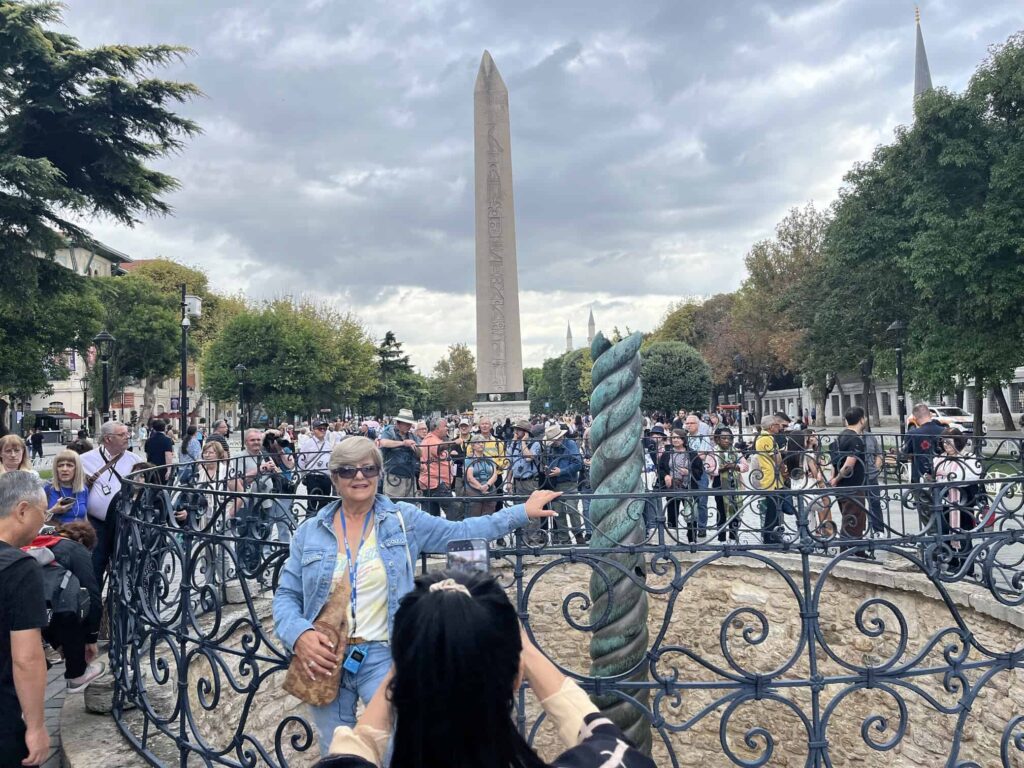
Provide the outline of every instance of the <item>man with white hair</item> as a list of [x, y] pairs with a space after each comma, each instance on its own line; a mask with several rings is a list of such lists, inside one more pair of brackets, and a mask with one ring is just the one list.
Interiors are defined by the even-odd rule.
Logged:
[[47, 519], [47, 499], [41, 482], [33, 472], [12, 471], [0, 475], [0, 765], [41, 765], [48, 755], [50, 741], [44, 718], [44, 700], [47, 683], [46, 659], [43, 653], [41, 631], [48, 624], [41, 566], [19, 548], [30, 544]]
[[138, 455], [127, 450], [129, 442], [129, 427], [119, 421], [109, 421], [101, 424], [98, 447], [82, 455], [81, 460], [89, 493], [87, 505], [88, 519], [96, 531], [97, 541], [93, 553], [93, 561], [97, 582], [102, 586], [104, 574], [114, 550], [117, 518], [115, 501], [119, 499], [123, 477], [131, 472], [142, 460]]
[[[707, 425], [703, 423], [695, 413], [691, 413], [684, 418], [684, 429], [687, 435], [686, 444], [691, 456], [697, 456], [702, 463], [713, 451], [713, 446], [710, 438], [706, 433]], [[708, 496], [702, 495], [697, 498], [698, 515], [697, 524], [697, 535], [703, 539], [707, 534], [708, 512]], [[704, 490], [710, 487], [710, 475], [705, 471], [696, 479], [697, 487]]]

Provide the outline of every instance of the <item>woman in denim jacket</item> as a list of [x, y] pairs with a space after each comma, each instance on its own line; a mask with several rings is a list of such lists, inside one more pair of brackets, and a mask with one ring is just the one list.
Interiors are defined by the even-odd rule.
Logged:
[[[415, 564], [421, 553], [445, 553], [449, 541], [476, 538], [495, 540], [527, 525], [528, 519], [554, 516], [545, 506], [559, 494], [548, 491], [536, 491], [525, 504], [506, 508], [487, 516], [455, 522], [431, 516], [409, 502], [395, 502], [375, 492], [384, 461], [378, 448], [367, 438], [348, 437], [333, 448], [329, 463], [332, 482], [340, 498], [320, 509], [317, 515], [298, 526], [274, 596], [273, 611], [276, 632], [283, 645], [294, 653], [312, 678], [327, 674], [350, 659], [342, 675], [338, 697], [328, 705], [310, 707], [322, 750], [325, 755], [335, 728], [341, 725], [354, 726], [357, 699], [369, 702], [391, 666], [390, 640], [399, 600], [414, 588]], [[350, 579], [349, 642], [343, 655], [336, 654], [327, 637], [312, 627], [335, 585], [346, 579]], [[357, 649], [363, 660], [356, 666], [350, 657]]]

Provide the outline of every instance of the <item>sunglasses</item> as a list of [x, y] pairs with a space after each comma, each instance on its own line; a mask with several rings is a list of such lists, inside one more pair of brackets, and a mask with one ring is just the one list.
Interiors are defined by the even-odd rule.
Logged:
[[333, 474], [340, 478], [347, 479], [354, 479], [360, 472], [364, 478], [369, 479], [377, 477], [380, 473], [380, 468], [375, 465], [357, 466], [349, 466], [345, 465], [332, 470]]

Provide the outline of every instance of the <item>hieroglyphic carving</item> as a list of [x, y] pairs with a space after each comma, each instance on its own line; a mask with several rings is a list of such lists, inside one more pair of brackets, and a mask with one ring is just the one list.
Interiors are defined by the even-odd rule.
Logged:
[[496, 113], [501, 107], [495, 104], [494, 93], [488, 92], [487, 154], [488, 158], [487, 189], [488, 256], [490, 279], [490, 338], [491, 350], [490, 381], [494, 392], [505, 392], [507, 387], [506, 365], [504, 260], [502, 181], [499, 166], [500, 152], [504, 149], [496, 137], [497, 127]]
[[476, 189], [477, 223], [477, 318], [478, 390], [482, 395], [523, 392], [522, 361], [518, 311], [518, 293], [509, 133], [508, 92], [489, 55], [485, 52], [475, 90]]

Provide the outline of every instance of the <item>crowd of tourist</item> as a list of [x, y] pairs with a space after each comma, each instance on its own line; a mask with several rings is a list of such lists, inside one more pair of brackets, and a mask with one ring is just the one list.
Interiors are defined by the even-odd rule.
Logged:
[[[417, 713], [422, 705], [424, 675], [416, 658], [397, 655], [393, 641], [404, 632], [402, 616], [415, 616], [429, 604], [478, 617], [481, 642], [494, 643], [485, 626], [507, 611], [493, 582], [460, 578], [414, 580], [420, 553], [443, 553], [451, 540], [472, 539], [507, 542], [521, 529], [528, 544], [581, 545], [594, 531], [589, 511], [592, 418], [588, 414], [544, 415], [514, 422], [458, 415], [420, 419], [403, 409], [390, 419], [353, 422], [338, 419], [244, 431], [240, 453], [230, 456], [226, 421], [175, 436], [163, 420], [153, 419], [143, 433], [115, 420], [103, 424], [93, 442], [84, 434], [53, 457], [49, 481], [42, 482], [32, 460], [35, 448], [16, 435], [0, 436], [0, 766], [37, 763], [49, 745], [41, 713], [46, 664], [63, 659], [68, 692], [80, 691], [104, 672], [97, 641], [104, 589], [116, 540], [117, 506], [125, 476], [139, 471], [148, 484], [175, 487], [174, 522], [194, 526], [221, 510], [238, 538], [271, 537], [290, 546], [274, 601], [276, 632], [313, 681], [344, 666], [335, 696], [313, 710], [327, 766], [383, 765], [391, 711]], [[867, 428], [864, 410], [854, 406], [844, 413], [845, 428], [825, 447], [805, 419], [767, 413], [757, 425], [739, 425], [734, 411], [646, 416], [642, 433], [643, 519], [648, 530], [668, 529], [690, 544], [711, 538], [738, 544], [742, 533], [770, 546], [782, 542], [799, 502], [815, 535], [867, 557], [857, 543], [887, 530], [883, 489], [892, 466], [906, 460], [922, 528], [934, 526], [939, 534], [973, 531], [988, 521], [982, 466], [963, 435], [946, 428], [922, 405], [914, 409], [915, 424], [899, 447], [887, 446]], [[585, 708], [571, 684], [551, 678], [543, 703], [553, 720], [571, 723], [587, 741], [622, 736]], [[336, 588], [345, 590], [347, 635], [344, 654], [314, 624]], [[532, 684], [551, 671], [511, 625], [502, 639], [509, 664], [522, 663]], [[436, 739], [419, 728], [396, 733], [395, 749], [435, 750]], [[442, 660], [450, 658], [444, 633], [418, 639]], [[971, 551], [971, 535], [961, 535], [949, 568], [959, 568]], [[515, 755], [529, 749], [515, 735], [502, 748]], [[508, 707], [504, 685], [493, 692], [497, 708]], [[438, 680], [457, 680], [454, 670], [437, 669]], [[948, 485], [940, 496], [929, 492], [932, 481]], [[390, 691], [391, 708], [382, 704], [381, 691]], [[356, 722], [357, 700], [368, 707]], [[479, 660], [470, 656], [460, 668], [467, 670]], [[578, 740], [565, 726], [569, 747]]]

